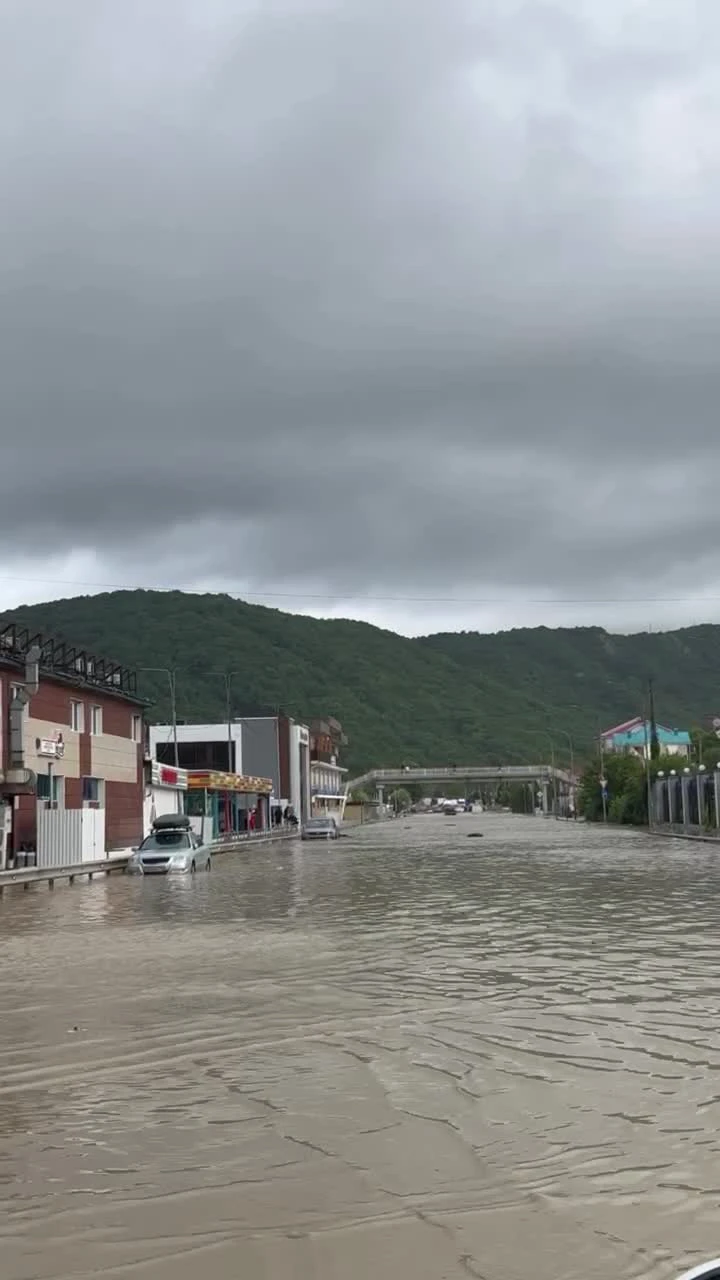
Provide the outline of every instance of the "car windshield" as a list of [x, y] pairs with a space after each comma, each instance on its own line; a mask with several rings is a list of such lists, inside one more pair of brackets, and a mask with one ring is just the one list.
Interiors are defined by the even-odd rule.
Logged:
[[307, 822], [306, 827], [311, 830], [331, 830], [334, 824], [331, 819], [312, 819]]
[[154, 850], [184, 850], [192, 847], [189, 835], [185, 831], [171, 830], [160, 830], [153, 833], [144, 840], [140, 847], [143, 852]]

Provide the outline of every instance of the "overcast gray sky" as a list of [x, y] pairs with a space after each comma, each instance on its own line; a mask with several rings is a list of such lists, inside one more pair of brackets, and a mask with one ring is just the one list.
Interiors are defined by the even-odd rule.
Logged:
[[0, 607], [120, 584], [228, 590], [294, 610], [361, 617], [410, 632], [579, 622], [631, 629], [720, 618], [717, 492], [720, 469], [720, 2], [714, 0], [121, 0], [5, 0], [0, 9], [0, 408]]

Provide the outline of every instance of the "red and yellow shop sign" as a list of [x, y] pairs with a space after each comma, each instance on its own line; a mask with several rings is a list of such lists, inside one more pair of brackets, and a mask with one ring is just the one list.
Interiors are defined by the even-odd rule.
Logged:
[[273, 785], [270, 779], [212, 770], [192, 771], [188, 772], [188, 790], [232, 791], [249, 794], [271, 794]]

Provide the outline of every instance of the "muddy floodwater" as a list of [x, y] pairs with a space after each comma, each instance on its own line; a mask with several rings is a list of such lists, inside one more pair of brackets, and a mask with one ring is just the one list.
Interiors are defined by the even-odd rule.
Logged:
[[448, 1280], [476, 1275], [489, 1280], [616, 1280], [617, 1276], [670, 1278], [685, 1265], [720, 1252], [720, 849], [537, 819], [464, 815], [415, 818], [368, 827], [328, 846], [290, 842], [217, 859], [211, 875], [172, 881], [115, 877], [88, 885], [6, 893], [0, 904], [0, 1269], [4, 1280], [107, 1276], [162, 1280]]

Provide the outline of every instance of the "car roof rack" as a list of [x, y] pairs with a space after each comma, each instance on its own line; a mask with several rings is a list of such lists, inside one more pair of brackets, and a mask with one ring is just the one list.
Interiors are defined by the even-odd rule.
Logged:
[[167, 814], [156, 817], [152, 823], [152, 830], [174, 829], [179, 830], [186, 830], [190, 828], [190, 819], [186, 814]]

